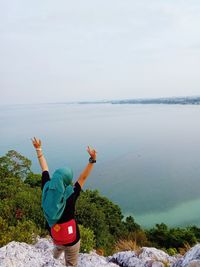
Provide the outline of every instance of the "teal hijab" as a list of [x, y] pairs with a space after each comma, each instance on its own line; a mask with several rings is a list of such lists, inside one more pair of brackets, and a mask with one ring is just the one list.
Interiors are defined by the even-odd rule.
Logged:
[[44, 215], [50, 227], [52, 227], [60, 218], [61, 217], [66, 205], [66, 201], [71, 195], [74, 192], [72, 184], [73, 174], [72, 170], [69, 168], [60, 168], [55, 171], [53, 175], [51, 180], [47, 182], [46, 183], [43, 189], [42, 196], [42, 206], [44, 211]]

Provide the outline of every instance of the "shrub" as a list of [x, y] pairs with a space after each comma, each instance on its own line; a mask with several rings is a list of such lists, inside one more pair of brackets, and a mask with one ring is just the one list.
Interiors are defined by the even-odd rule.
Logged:
[[116, 253], [122, 251], [127, 251], [131, 250], [135, 251], [139, 249], [139, 248], [134, 240], [121, 240], [121, 239], [117, 241], [114, 247], [114, 252]]
[[178, 252], [176, 248], [171, 248], [164, 250], [167, 251], [165, 252], [169, 254], [167, 255], [173, 256], [177, 254], [178, 254]]
[[148, 240], [146, 234], [144, 230], [140, 229], [141, 230], [138, 230], [134, 232], [129, 233], [129, 235], [127, 237], [128, 240], [134, 240], [134, 241], [137, 245], [138, 246], [140, 247], [145, 246], [151, 246], [151, 244]]
[[21, 210], [23, 217], [26, 220], [30, 220], [32, 221], [41, 228], [45, 228], [45, 221], [43, 213], [41, 206], [41, 189], [39, 188], [31, 188], [27, 186], [26, 190], [17, 194], [16, 195], [14, 202], [15, 202], [16, 211], [19, 210]]
[[0, 181], [0, 194], [1, 198], [0, 207], [0, 213], [2, 218], [9, 222], [9, 225], [16, 225], [17, 221], [22, 220], [30, 220], [34, 222], [40, 228], [45, 228], [45, 221], [42, 210], [41, 205], [41, 190], [39, 187], [31, 188], [30, 185], [26, 184], [18, 178], [6, 178]]
[[98, 191], [85, 190], [87, 192], [82, 192], [80, 197], [77, 203], [76, 210], [76, 215], [78, 223], [84, 226], [93, 230], [95, 236], [96, 244], [96, 248], [100, 248], [104, 250], [106, 254], [111, 254], [113, 246], [116, 240], [117, 240], [122, 228], [122, 216], [120, 208], [116, 205], [115, 205], [110, 201], [106, 198], [99, 195]]
[[80, 252], [84, 253], [88, 253], [94, 249], [95, 245], [95, 238], [94, 234], [92, 230], [81, 225], [79, 225], [80, 233], [81, 237], [81, 241]]
[[40, 233], [40, 231], [32, 221], [17, 222], [17, 225], [15, 226], [9, 226], [7, 222], [3, 219], [0, 216], [0, 246], [4, 246], [5, 245], [9, 242], [14, 241], [30, 243], [33, 243], [36, 239], [36, 238]]
[[183, 255], [188, 251], [192, 248], [191, 247], [189, 243], [187, 242], [183, 244], [185, 245], [184, 246], [178, 249], [179, 253], [182, 255]]
[[177, 249], [182, 248], [184, 248], [186, 243], [192, 245], [194, 245], [197, 241], [197, 240], [194, 233], [188, 228], [184, 229], [178, 228], [180, 227], [174, 228], [168, 228], [167, 225], [163, 224], [156, 224], [156, 227], [151, 229], [147, 232], [148, 238], [153, 244], [155, 246], [159, 248], [167, 248], [167, 249], [172, 247]]

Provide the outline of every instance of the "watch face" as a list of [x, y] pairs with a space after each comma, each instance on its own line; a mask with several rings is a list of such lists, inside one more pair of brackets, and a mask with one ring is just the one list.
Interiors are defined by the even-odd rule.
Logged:
[[94, 158], [89, 158], [89, 162], [92, 163], [96, 163], [96, 160], [92, 159]]

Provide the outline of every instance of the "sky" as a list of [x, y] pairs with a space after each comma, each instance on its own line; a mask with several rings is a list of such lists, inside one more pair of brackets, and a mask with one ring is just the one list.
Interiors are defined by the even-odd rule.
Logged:
[[48, 102], [63, 102], [85, 100], [125, 99], [132, 98], [178, 96], [200, 95], [200, 0], [137, 0], [72, 0], [0, 0], [0, 104], [41, 103]]

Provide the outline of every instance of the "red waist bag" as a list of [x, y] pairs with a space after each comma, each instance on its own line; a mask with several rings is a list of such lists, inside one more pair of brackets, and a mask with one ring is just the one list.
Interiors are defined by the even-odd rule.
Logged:
[[75, 241], [76, 239], [76, 223], [74, 219], [73, 219], [69, 221], [61, 224], [56, 224], [51, 227], [51, 233], [53, 240], [56, 245], [62, 245], [71, 243]]

